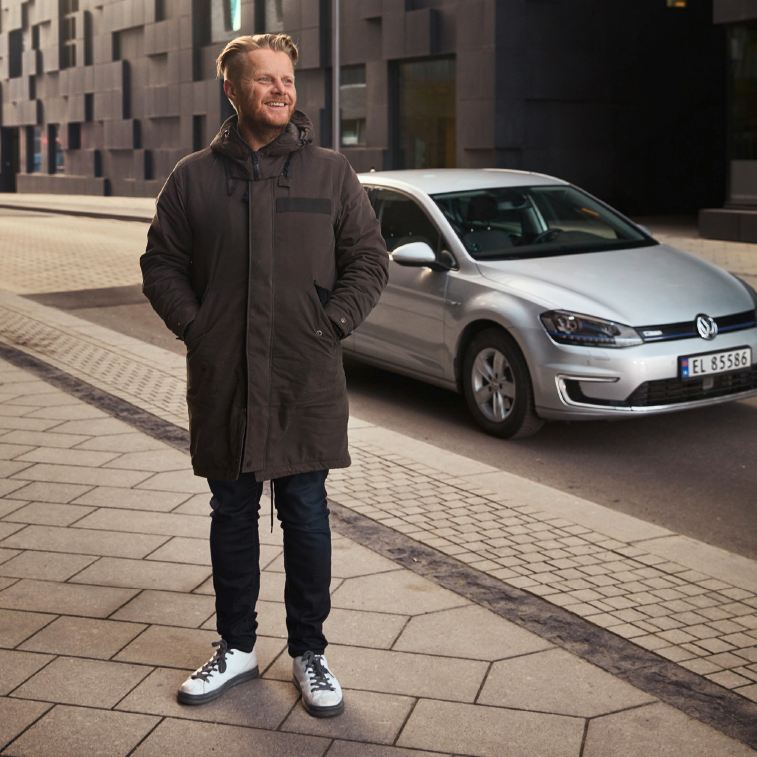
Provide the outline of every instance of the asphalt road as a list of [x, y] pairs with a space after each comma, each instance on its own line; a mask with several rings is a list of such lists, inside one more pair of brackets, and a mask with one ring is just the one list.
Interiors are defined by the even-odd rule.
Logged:
[[[352, 413], [359, 417], [503, 469], [752, 558], [757, 556], [757, 399], [683, 413], [624, 421], [547, 424], [535, 437], [512, 442], [489, 437], [472, 425], [461, 396], [350, 361], [346, 365]], [[0, 286], [121, 332], [180, 353], [184, 347], [165, 328], [140, 294], [136, 259], [144, 246], [145, 224], [8, 212], [0, 215]]]

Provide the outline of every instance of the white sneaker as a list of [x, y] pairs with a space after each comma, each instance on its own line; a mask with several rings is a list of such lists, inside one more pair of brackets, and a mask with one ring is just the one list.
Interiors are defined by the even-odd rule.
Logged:
[[247, 680], [257, 677], [259, 671], [255, 649], [248, 653], [235, 649], [229, 649], [224, 639], [211, 644], [219, 649], [209, 661], [185, 680], [178, 690], [177, 699], [182, 704], [202, 704], [217, 698], [228, 689]]
[[340, 684], [328, 668], [326, 656], [308, 651], [304, 654], [293, 659], [293, 681], [301, 693], [303, 706], [310, 715], [317, 717], [330, 717], [342, 713], [344, 709], [344, 702]]

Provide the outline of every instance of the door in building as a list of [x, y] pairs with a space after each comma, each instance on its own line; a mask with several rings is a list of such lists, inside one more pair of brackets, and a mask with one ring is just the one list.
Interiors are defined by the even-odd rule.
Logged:
[[19, 129], [16, 127], [6, 127], [0, 129], [0, 191], [5, 192], [16, 192], [16, 176], [19, 171], [20, 160], [19, 145]]

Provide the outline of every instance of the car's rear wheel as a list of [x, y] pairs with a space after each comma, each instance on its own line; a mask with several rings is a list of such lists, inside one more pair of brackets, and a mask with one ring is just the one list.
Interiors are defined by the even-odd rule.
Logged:
[[525, 360], [513, 339], [501, 329], [491, 328], [481, 332], [474, 337], [465, 353], [463, 367], [463, 390], [470, 411], [478, 425], [490, 434], [505, 438], [521, 438], [536, 433], [545, 422], [535, 414], [531, 380]]

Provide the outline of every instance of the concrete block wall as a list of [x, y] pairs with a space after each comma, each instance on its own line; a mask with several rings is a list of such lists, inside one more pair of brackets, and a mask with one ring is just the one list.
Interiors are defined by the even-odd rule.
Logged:
[[[725, 50], [712, 21], [711, 0], [692, 3], [685, 13], [670, 11], [662, 0], [615, 4], [600, 0], [341, 0], [341, 64], [366, 66], [366, 144], [341, 148], [358, 170], [397, 167], [393, 84], [398, 62], [443, 56], [455, 58], [456, 164], [463, 167], [499, 166], [541, 171], [573, 180], [630, 212], [682, 212], [717, 203], [723, 177], [719, 161], [725, 140], [723, 73]], [[0, 86], [2, 106], [0, 127], [20, 129], [21, 168], [27, 167], [27, 127], [56, 125], [65, 151], [65, 174], [54, 174], [44, 154], [41, 173], [18, 176], [17, 189], [44, 187], [44, 191], [69, 191], [74, 176], [89, 180], [82, 185], [117, 194], [155, 194], [179, 157], [208, 144], [230, 108], [215, 77], [215, 58], [227, 40], [239, 33], [255, 33], [265, 0], [242, 0], [239, 32], [224, 28], [223, 0], [79, 0], [64, 19], [61, 0], [0, 0]], [[283, 0], [284, 26], [302, 49], [297, 78], [300, 107], [313, 119], [317, 143], [331, 146], [331, 0]], [[62, 45], [74, 45], [77, 65], [65, 69]], [[71, 123], [80, 137], [76, 145], [65, 140]], [[72, 39], [62, 40], [68, 18], [74, 21]]]

